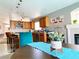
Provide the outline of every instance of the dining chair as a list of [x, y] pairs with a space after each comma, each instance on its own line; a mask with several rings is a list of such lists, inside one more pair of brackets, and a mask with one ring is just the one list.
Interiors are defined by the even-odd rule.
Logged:
[[32, 43], [33, 42], [32, 33], [33, 32], [20, 32], [20, 44], [19, 42], [20, 46], [20, 47], [24, 47], [25, 46], [29, 43]]
[[18, 35], [13, 34], [10, 32], [6, 32], [7, 40], [7, 45], [8, 49], [12, 49], [11, 50], [10, 52], [14, 52], [18, 47], [19, 49], [19, 39]]

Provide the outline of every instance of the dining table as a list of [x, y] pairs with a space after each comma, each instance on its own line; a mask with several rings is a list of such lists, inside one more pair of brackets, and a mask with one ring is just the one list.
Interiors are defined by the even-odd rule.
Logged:
[[11, 59], [60, 59], [56, 57], [48, 54], [48, 53], [42, 51], [38, 49], [28, 45], [25, 46], [25, 47], [17, 49], [12, 56]]
[[[34, 43], [30, 43], [25, 46], [18, 49], [17, 49], [11, 57], [11, 59], [79, 59], [79, 49], [78, 51], [79, 47], [78, 45], [66, 44], [62, 45], [65, 47], [62, 47], [62, 52], [61, 52], [57, 50], [55, 50], [51, 51], [51, 44], [50, 43], [38, 42], [32, 42]], [[75, 49], [73, 48], [77, 48], [77, 50]], [[68, 48], [68, 46], [69, 46], [69, 47]]]

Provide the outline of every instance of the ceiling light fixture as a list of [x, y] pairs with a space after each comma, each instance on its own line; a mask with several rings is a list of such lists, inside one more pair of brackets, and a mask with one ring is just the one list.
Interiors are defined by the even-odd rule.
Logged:
[[20, 3], [17, 4], [20, 5]]
[[22, 2], [22, 0], [18, 0], [21, 2]]
[[17, 11], [17, 13], [20, 17], [21, 15], [21, 22], [23, 18], [24, 20], [25, 15], [24, 17], [24, 12], [23, 12], [19, 9], [21, 9], [22, 2], [24, 1], [20, 0], [19, 0], [16, 7]]

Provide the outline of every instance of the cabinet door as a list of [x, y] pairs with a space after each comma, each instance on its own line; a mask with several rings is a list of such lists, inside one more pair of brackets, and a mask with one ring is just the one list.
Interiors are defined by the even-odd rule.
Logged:
[[26, 22], [26, 28], [29, 29], [30, 29], [30, 22]]
[[44, 28], [45, 27], [45, 23], [43, 18], [41, 18], [40, 21], [40, 27]]
[[31, 21], [30, 24], [31, 29], [34, 29], [35, 27], [35, 21]]
[[10, 28], [15, 29], [16, 27], [16, 21], [10, 21]]
[[49, 18], [47, 16], [44, 18], [45, 26], [45, 27], [49, 26]]
[[23, 22], [23, 28], [26, 29], [30, 29], [30, 22]]
[[46, 17], [42, 17], [40, 20], [40, 27], [44, 28], [48, 26], [49, 26], [49, 20], [47, 16]]
[[47, 42], [47, 37], [46, 32], [40, 32], [39, 35], [39, 41], [43, 42]]
[[26, 22], [23, 22], [23, 29], [26, 29]]
[[32, 34], [33, 38], [33, 42], [38, 42], [39, 41], [39, 37], [38, 33], [33, 32]]

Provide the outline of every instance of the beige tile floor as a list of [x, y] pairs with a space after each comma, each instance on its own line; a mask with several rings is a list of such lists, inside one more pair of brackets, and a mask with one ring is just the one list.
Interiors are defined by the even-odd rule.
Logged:
[[0, 59], [10, 59], [10, 58], [13, 53], [9, 53], [7, 46], [7, 45], [6, 41], [7, 43], [6, 39], [5, 39], [2, 37], [0, 37]]
[[0, 57], [0, 59], [10, 59], [12, 55], [13, 54], [6, 54], [8, 55], [4, 55]]

